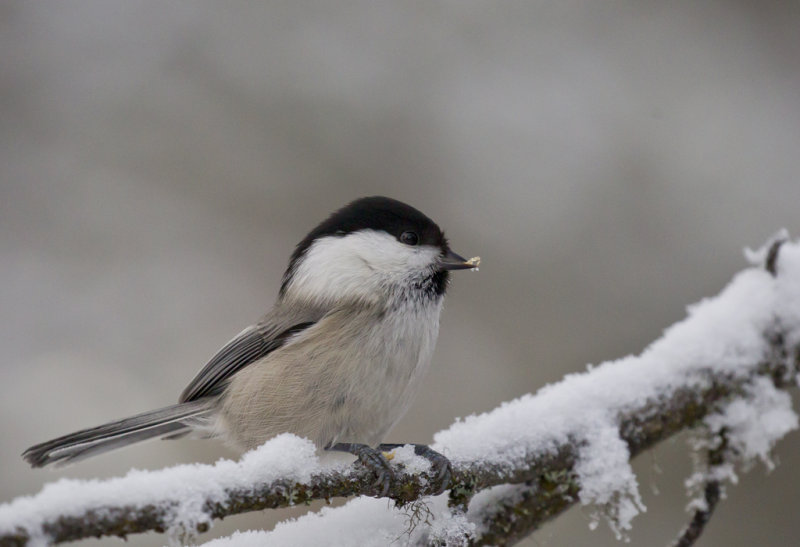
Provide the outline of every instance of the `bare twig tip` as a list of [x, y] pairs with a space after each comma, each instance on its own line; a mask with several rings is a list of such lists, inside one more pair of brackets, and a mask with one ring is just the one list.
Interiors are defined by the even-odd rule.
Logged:
[[776, 276], [777, 274], [777, 260], [780, 248], [787, 240], [784, 236], [780, 238], [775, 240], [771, 245], [768, 252], [766, 261], [765, 265], [766, 269], [771, 275]]

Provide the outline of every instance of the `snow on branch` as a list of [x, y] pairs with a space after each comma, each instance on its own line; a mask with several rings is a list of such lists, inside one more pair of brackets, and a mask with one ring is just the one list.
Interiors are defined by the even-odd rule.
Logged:
[[[485, 413], [461, 420], [436, 435], [433, 447], [450, 458], [454, 468], [451, 494], [431, 498], [425, 462], [402, 448], [394, 459], [398, 474], [388, 495], [396, 504], [369, 497], [360, 497], [337, 509], [328, 508], [279, 525], [271, 532], [246, 532], [210, 542], [215, 546], [329, 543], [333, 537], [346, 545], [382, 545], [398, 539], [409, 544], [450, 545], [507, 543], [523, 537], [576, 502], [594, 505], [596, 518], [604, 517], [616, 534], [623, 535], [643, 507], [629, 459], [681, 430], [698, 427], [708, 432], [707, 449], [716, 449], [724, 433], [727, 458], [698, 476], [698, 484], [717, 484], [733, 477], [733, 462], [760, 459], [770, 466], [769, 453], [775, 442], [799, 425], [788, 395], [780, 389], [796, 384], [800, 362], [800, 243], [787, 243], [781, 233], [772, 244], [747, 256], [756, 265], [739, 273], [719, 295], [689, 307], [687, 318], [671, 327], [639, 355], [603, 363]], [[380, 495], [372, 475], [362, 467], [324, 467], [318, 462], [310, 442], [284, 434], [235, 462], [223, 460], [214, 465], [183, 465], [152, 472], [131, 471], [127, 476], [106, 481], [63, 480], [47, 485], [39, 494], [0, 505], [0, 546], [38, 544], [112, 535], [122, 536], [150, 530], [167, 531], [174, 539], [209, 529], [215, 519], [242, 512], [307, 503], [316, 499]]]

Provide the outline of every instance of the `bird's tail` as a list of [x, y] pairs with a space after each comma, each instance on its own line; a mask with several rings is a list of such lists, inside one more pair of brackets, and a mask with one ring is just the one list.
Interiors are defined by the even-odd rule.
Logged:
[[152, 438], [176, 438], [188, 434], [193, 426], [203, 421], [212, 411], [211, 401], [200, 399], [150, 411], [120, 420], [66, 435], [34, 446], [26, 450], [22, 456], [32, 467], [42, 467], [53, 464], [61, 466], [109, 451]]

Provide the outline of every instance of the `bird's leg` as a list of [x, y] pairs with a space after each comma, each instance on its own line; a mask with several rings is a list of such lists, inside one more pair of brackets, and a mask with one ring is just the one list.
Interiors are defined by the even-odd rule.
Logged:
[[383, 485], [382, 496], [387, 496], [391, 482], [394, 477], [394, 473], [389, 464], [386, 458], [381, 452], [367, 445], [358, 443], [338, 443], [336, 444], [327, 446], [325, 450], [345, 452], [355, 455], [362, 464], [376, 474], [377, 477], [376, 486]]
[[[435, 488], [434, 493], [437, 495], [443, 493], [449, 484], [452, 477], [452, 466], [449, 460], [445, 456], [423, 444], [405, 443], [413, 445], [415, 454], [426, 459], [431, 463], [432, 469], [433, 484]], [[383, 451], [390, 451], [406, 445], [397, 443], [386, 443], [378, 445], [378, 450]]]

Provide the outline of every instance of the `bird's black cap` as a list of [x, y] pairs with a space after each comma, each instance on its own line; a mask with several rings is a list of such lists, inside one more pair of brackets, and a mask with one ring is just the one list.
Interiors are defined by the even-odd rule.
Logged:
[[418, 244], [441, 248], [444, 255], [449, 252], [448, 244], [443, 232], [435, 222], [415, 208], [397, 200], [380, 196], [359, 198], [336, 211], [305, 236], [296, 247], [291, 257], [289, 265], [284, 276], [280, 292], [284, 294], [295, 265], [317, 238], [328, 236], [341, 237], [354, 232], [367, 229], [386, 232], [399, 239], [404, 232], [414, 232], [418, 237]]

